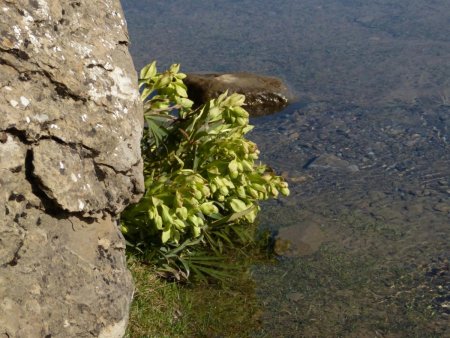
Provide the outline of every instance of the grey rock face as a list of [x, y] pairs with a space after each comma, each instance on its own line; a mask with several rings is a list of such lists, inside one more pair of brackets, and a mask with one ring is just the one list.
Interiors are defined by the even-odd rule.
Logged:
[[230, 93], [238, 93], [246, 95], [245, 108], [251, 116], [259, 116], [268, 115], [280, 111], [290, 103], [293, 99], [292, 94], [284, 83], [279, 78], [263, 76], [249, 73], [234, 73], [230, 74], [211, 73], [207, 74], [189, 74], [184, 81], [188, 88], [189, 96], [198, 106], [215, 98], [227, 90]]
[[129, 204], [138, 200], [143, 191], [143, 183], [140, 144], [143, 122], [135, 72], [129, 52], [126, 26], [119, 0], [86, 1], [52, 0], [0, 0], [0, 193], [0, 337], [122, 337], [125, 331], [133, 287], [130, 274], [126, 267], [124, 241], [116, 225], [117, 215]]

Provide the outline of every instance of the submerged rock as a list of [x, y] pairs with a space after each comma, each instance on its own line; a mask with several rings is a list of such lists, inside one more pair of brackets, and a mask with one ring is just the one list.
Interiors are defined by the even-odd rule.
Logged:
[[128, 204], [138, 200], [143, 190], [142, 163], [140, 153], [140, 140], [143, 124], [135, 71], [127, 46], [127, 32], [119, 0], [86, 1], [50, 0], [44, 1], [0, 0], [2, 11], [0, 49], [0, 337], [122, 337], [125, 332], [133, 289], [131, 276], [126, 266], [124, 240], [117, 226], [118, 215]]
[[293, 101], [293, 96], [285, 84], [279, 78], [263, 76], [249, 73], [210, 73], [206, 74], [189, 74], [184, 81], [188, 89], [189, 96], [198, 106], [215, 98], [224, 92], [244, 94], [246, 97], [245, 108], [251, 116], [262, 116], [272, 114], [281, 110]]
[[296, 225], [285, 227], [280, 229], [274, 243], [274, 252], [278, 255], [288, 257], [298, 257], [310, 255], [317, 251], [325, 239], [325, 233], [321, 230], [319, 225], [313, 222], [304, 222]]
[[357, 165], [349, 163], [349, 162], [335, 155], [331, 154], [322, 154], [322, 155], [312, 158], [303, 166], [304, 169], [313, 168], [327, 169], [336, 170], [340, 170], [352, 172], [356, 172], [360, 170]]

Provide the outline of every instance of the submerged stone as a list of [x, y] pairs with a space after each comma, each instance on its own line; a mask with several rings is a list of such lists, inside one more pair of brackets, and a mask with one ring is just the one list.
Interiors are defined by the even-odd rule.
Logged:
[[317, 251], [325, 239], [325, 233], [321, 230], [319, 225], [313, 222], [304, 222], [297, 225], [290, 226], [281, 228], [275, 240], [274, 251], [277, 255], [288, 257], [298, 257], [310, 255]]

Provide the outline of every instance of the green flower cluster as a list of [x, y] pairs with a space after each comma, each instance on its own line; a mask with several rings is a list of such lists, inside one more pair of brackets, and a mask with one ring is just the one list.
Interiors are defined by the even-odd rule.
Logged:
[[145, 168], [145, 194], [140, 202], [127, 208], [122, 215], [122, 230], [129, 242], [136, 244], [165, 245], [178, 245], [188, 240], [200, 239], [213, 233], [220, 236], [218, 230], [229, 224], [253, 223], [259, 210], [258, 201], [270, 198], [289, 194], [287, 183], [265, 166], [257, 162], [259, 153], [256, 144], [246, 139], [245, 135], [253, 128], [249, 124], [249, 115], [243, 107], [245, 98], [243, 95], [225, 93], [197, 109], [192, 108], [192, 103], [187, 96], [186, 87], [182, 81], [185, 75], [179, 72], [179, 65], [174, 65], [164, 73], [157, 73], [155, 62], [141, 70], [139, 83], [144, 104], [146, 127], [142, 145]]

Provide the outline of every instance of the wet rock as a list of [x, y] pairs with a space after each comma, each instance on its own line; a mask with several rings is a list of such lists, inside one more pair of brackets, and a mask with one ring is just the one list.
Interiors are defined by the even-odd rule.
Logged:
[[287, 172], [289, 171], [285, 171], [281, 173], [281, 176], [290, 183], [294, 183], [295, 184], [299, 183], [299, 184], [307, 182], [313, 179], [313, 177], [309, 175], [304, 175], [301, 173], [297, 171]]
[[287, 295], [287, 299], [292, 302], [297, 303], [301, 302], [304, 298], [304, 295], [302, 293], [298, 292], [293, 292]]
[[300, 137], [300, 133], [296, 132], [293, 132], [288, 135], [289, 140], [298, 140]]
[[414, 203], [416, 204], [409, 205], [407, 206], [407, 210], [411, 213], [416, 216], [422, 214], [424, 210], [425, 209], [423, 204], [421, 203]]
[[228, 73], [224, 74], [218, 73], [210, 73], [206, 74], [189, 74], [184, 81], [188, 89], [189, 97], [193, 99], [196, 104], [200, 105], [218, 96], [228, 90], [229, 93], [237, 92], [246, 96], [245, 108], [251, 116], [260, 116], [272, 114], [281, 110], [289, 104], [294, 99], [291, 93], [285, 84], [279, 78], [263, 76], [249, 73]]
[[353, 164], [352, 164], [348, 166], [347, 169], [347, 170], [351, 172], [355, 172], [359, 171], [359, 167], [357, 165]]
[[395, 206], [389, 206], [391, 207], [387, 207], [377, 208], [373, 213], [373, 217], [378, 220], [385, 221], [391, 221], [397, 219], [402, 219], [403, 217], [403, 213]]
[[448, 202], [442, 202], [438, 203], [433, 206], [433, 209], [437, 211], [446, 213], [450, 212], [450, 201]]
[[288, 257], [298, 257], [310, 255], [317, 251], [325, 239], [325, 235], [318, 224], [306, 221], [297, 225], [281, 228], [275, 240], [274, 251], [277, 255]]
[[0, 23], [0, 133], [0, 337], [122, 337], [125, 331], [133, 287], [130, 273], [126, 267], [124, 240], [117, 227], [118, 214], [130, 203], [138, 200], [143, 189], [142, 165], [140, 153], [140, 139], [142, 131], [142, 113], [134, 67], [127, 46], [127, 31], [119, 1], [103, 0], [99, 2], [79, 1], [14, 1], [0, 0], [2, 15]]
[[331, 154], [324, 154], [312, 159], [311, 159], [309, 164], [305, 164], [303, 168], [319, 168], [324, 169], [343, 170], [351, 172], [356, 172], [360, 170], [356, 164], [351, 164], [347, 161], [342, 159], [335, 155]]
[[386, 194], [380, 191], [374, 190], [372, 190], [368, 192], [368, 195], [371, 201], [378, 201], [383, 200], [386, 196]]

